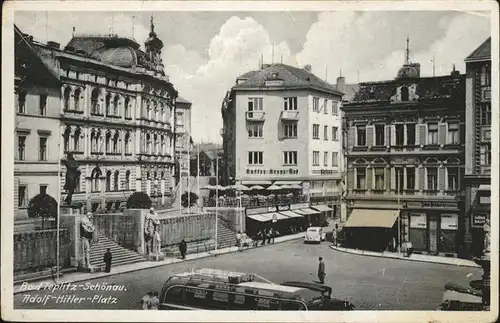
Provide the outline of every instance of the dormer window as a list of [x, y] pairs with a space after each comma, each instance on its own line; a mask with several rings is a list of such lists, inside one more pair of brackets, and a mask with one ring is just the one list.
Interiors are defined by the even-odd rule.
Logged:
[[402, 86], [400, 90], [401, 92], [401, 101], [408, 101], [409, 99], [409, 92], [408, 87], [404, 86], [403, 87]]

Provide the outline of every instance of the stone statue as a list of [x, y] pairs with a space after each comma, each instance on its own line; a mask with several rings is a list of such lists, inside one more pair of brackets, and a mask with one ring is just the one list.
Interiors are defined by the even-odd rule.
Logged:
[[92, 268], [90, 260], [90, 248], [92, 243], [95, 239], [94, 238], [96, 232], [95, 227], [92, 221], [93, 217], [92, 213], [88, 212], [87, 214], [83, 216], [80, 226], [80, 235], [83, 253], [83, 265], [82, 267], [91, 269]]
[[67, 154], [67, 159], [64, 163], [67, 169], [64, 188], [68, 193], [67, 197], [65, 198], [65, 202], [70, 206], [72, 201], [72, 196], [76, 188], [77, 182], [81, 174], [80, 170], [78, 169], [79, 163], [73, 158], [73, 153], [69, 152]]
[[157, 255], [163, 255], [163, 253], [161, 251], [161, 237], [158, 231], [157, 232], [157, 228], [155, 225], [155, 230], [153, 236], [153, 246], [154, 254]]
[[159, 226], [160, 222], [154, 208], [150, 208], [150, 212], [146, 215], [145, 222], [145, 227], [144, 236], [146, 247], [146, 255], [153, 254], [153, 248], [155, 233], [157, 233], [157, 229], [156, 231], [157, 226]]

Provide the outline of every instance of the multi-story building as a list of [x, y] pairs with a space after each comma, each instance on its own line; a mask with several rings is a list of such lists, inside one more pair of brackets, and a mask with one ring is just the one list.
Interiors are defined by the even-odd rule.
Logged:
[[476, 255], [481, 254], [483, 247], [483, 225], [490, 216], [490, 202], [491, 192], [490, 188], [491, 178], [491, 126], [492, 122], [491, 105], [491, 37], [484, 42], [474, 52], [465, 59], [466, 65], [466, 131], [468, 135], [466, 138], [465, 169], [466, 202], [465, 206], [466, 226], [467, 233], [471, 233], [473, 250]]
[[[173, 157], [174, 153], [173, 118], [177, 93], [164, 72], [161, 57], [162, 41], [157, 37], [151, 20], [151, 30], [143, 51], [135, 40], [114, 35], [101, 36], [91, 35], [74, 36], [63, 51], [58, 43], [50, 42], [46, 44], [34, 43], [34, 47], [41, 57], [53, 57], [59, 67], [62, 84], [60, 91], [62, 99], [60, 105], [61, 122], [59, 155], [64, 160], [70, 151], [80, 164], [81, 176], [72, 201], [84, 203], [86, 208], [94, 210], [118, 208], [133, 191], [143, 191], [150, 195], [156, 205], [168, 205], [168, 196], [172, 189]], [[61, 188], [64, 184], [64, 167], [62, 168]]]
[[14, 163], [15, 192], [15, 220], [21, 220], [26, 219], [29, 200], [40, 193], [46, 193], [57, 199], [58, 192], [58, 166], [59, 156], [58, 152], [59, 134], [60, 81], [55, 66], [38, 56], [32, 45], [32, 37], [22, 33], [18, 28], [14, 26], [15, 42], [15, 106], [16, 110], [15, 121], [15, 139], [16, 147]]
[[175, 129], [176, 139], [175, 151], [176, 157], [179, 163], [179, 166], [182, 172], [182, 176], [188, 176], [189, 172], [189, 153], [193, 154], [192, 147], [193, 144], [191, 136], [191, 109], [192, 103], [186, 100], [179, 96], [176, 101]]
[[281, 185], [285, 184], [302, 185], [302, 194], [325, 201], [327, 196], [340, 196], [339, 188], [343, 169], [341, 116], [340, 105], [343, 93], [334, 86], [322, 80], [311, 73], [311, 67], [298, 68], [282, 64], [262, 65], [260, 70], [249, 72], [237, 78], [236, 84], [227, 94], [222, 106], [223, 123], [223, 140], [225, 171], [223, 178], [224, 186], [234, 181], [248, 185]]
[[[393, 236], [401, 242], [411, 241], [415, 250], [432, 253], [455, 253], [462, 238], [460, 234], [464, 229], [463, 212], [463, 200], [461, 188], [464, 168], [465, 124], [465, 77], [453, 68], [451, 75], [431, 77], [420, 77], [420, 63], [409, 63], [408, 50], [406, 61], [394, 80], [362, 83], [358, 92], [351, 101], [343, 106], [347, 137], [347, 188], [346, 201], [348, 218], [344, 227], [351, 231], [352, 243], [363, 241], [384, 249]], [[369, 237], [368, 228], [387, 228]], [[363, 235], [357, 242], [356, 231]]]

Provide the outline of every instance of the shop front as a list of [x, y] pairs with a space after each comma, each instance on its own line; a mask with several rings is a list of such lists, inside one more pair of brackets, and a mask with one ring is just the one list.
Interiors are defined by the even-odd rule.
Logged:
[[471, 209], [470, 216], [470, 221], [472, 241], [472, 251], [475, 256], [479, 256], [482, 254], [484, 247], [484, 232], [483, 228], [486, 222], [486, 221], [490, 219], [491, 207], [491, 196], [490, 185], [480, 185], [478, 189], [476, 197], [473, 202]]

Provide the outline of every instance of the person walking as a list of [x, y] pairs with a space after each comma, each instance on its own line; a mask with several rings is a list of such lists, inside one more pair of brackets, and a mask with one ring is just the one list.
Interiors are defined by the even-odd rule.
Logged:
[[158, 292], [154, 292], [153, 295], [150, 300], [150, 309], [153, 310], [158, 310], [159, 303], [160, 303], [158, 295]]
[[332, 232], [332, 237], [334, 246], [338, 246], [337, 238], [338, 232], [338, 225], [336, 222], [335, 227]]
[[240, 231], [238, 231], [236, 235], [236, 241], [238, 249], [238, 251], [242, 251], [242, 235]]
[[107, 250], [105, 254], [104, 255], [103, 260], [105, 264], [105, 271], [106, 273], [110, 273], [111, 269], [112, 258], [112, 254], [110, 248], [107, 248]]
[[319, 257], [318, 272], [318, 277], [319, 279], [321, 284], [324, 284], [325, 276], [326, 276], [325, 269], [325, 264], [322, 257]]
[[142, 309], [145, 310], [151, 309], [150, 308], [151, 305], [150, 302], [153, 295], [153, 293], [152, 292], [148, 292], [148, 294], [144, 296], [143, 297], [141, 300], [142, 305]]
[[179, 244], [179, 250], [181, 254], [182, 259], [184, 259], [186, 258], [187, 244], [183, 238]]

